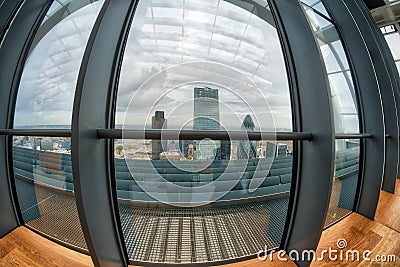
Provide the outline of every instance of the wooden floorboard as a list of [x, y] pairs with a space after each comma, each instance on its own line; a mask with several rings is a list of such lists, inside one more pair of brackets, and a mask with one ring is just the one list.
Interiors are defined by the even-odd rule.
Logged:
[[52, 266], [63, 266], [68, 267], [72, 266], [76, 267], [93, 266], [92, 261], [90, 257], [57, 244], [35, 233], [24, 227], [19, 227], [11, 232], [11, 233], [0, 239], [0, 266], [8, 267], [15, 266], [41, 266], [45, 267]]
[[[358, 214], [353, 213], [335, 225], [325, 230], [322, 235], [317, 250], [317, 255], [320, 255], [322, 250], [328, 250], [329, 248], [338, 249], [337, 242], [340, 238], [346, 240], [347, 245], [343, 250], [344, 256], [347, 250], [357, 250], [362, 254], [366, 250], [370, 250], [372, 253], [370, 257], [372, 259], [378, 255], [395, 255], [397, 259], [397, 266], [399, 266], [400, 256], [400, 233], [383, 225], [379, 222], [370, 220]], [[344, 261], [330, 261], [328, 255], [323, 262], [316, 261], [312, 263], [311, 266], [396, 266], [396, 263], [385, 263], [385, 265], [380, 265], [381, 263], [365, 261], [352, 261], [352, 257], [349, 257], [349, 260], [345, 261], [347, 257], [343, 256]]]
[[383, 191], [381, 191], [377, 209], [375, 216], [375, 220], [380, 223], [399, 232], [400, 232], [400, 195], [393, 194]]
[[223, 265], [223, 267], [262, 267], [266, 266], [283, 267], [296, 267], [296, 264], [293, 263], [288, 256], [285, 256], [285, 261], [281, 261], [277, 258], [277, 254], [275, 253], [272, 258], [272, 260], [269, 255], [265, 261], [261, 261], [258, 259], [246, 260], [248, 261], [233, 263], [234, 264]]

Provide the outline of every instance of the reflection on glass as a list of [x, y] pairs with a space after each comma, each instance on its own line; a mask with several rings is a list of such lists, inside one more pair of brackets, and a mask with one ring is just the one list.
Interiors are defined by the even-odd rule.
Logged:
[[360, 145], [359, 140], [346, 139], [342, 142], [346, 143], [344, 148], [341, 142], [336, 141], [335, 171], [334, 176], [329, 207], [325, 223], [325, 227], [329, 226], [341, 219], [352, 212], [356, 194], [359, 170], [359, 159]]
[[[289, 91], [285, 67], [276, 29], [271, 18], [261, 18], [249, 11], [224, 1], [206, 1], [193, 1], [178, 1], [168, 4], [158, 1], [142, 1], [137, 9], [124, 56], [117, 102], [116, 124], [131, 129], [143, 129], [143, 127], [151, 128], [151, 118], [156, 110], [164, 111], [168, 122], [168, 129], [178, 129], [192, 123], [193, 115], [194, 88], [199, 87], [217, 89], [220, 109], [220, 124], [231, 129], [240, 129], [242, 120], [250, 113], [255, 121], [265, 113], [273, 114], [275, 127], [279, 130], [286, 131], [292, 129]], [[272, 122], [259, 120], [257, 127], [267, 130], [274, 126]]]
[[400, 34], [398, 33], [393, 34], [385, 35], [385, 38], [388, 44], [390, 49], [393, 56], [394, 57], [398, 72], [400, 73]]
[[[170, 151], [160, 153], [160, 159], [153, 159], [155, 140], [129, 140], [129, 146], [122, 140], [115, 140], [115, 175], [120, 217], [126, 245], [130, 259], [138, 261], [164, 262], [175, 263], [217, 261], [224, 259], [254, 254], [267, 244], [268, 248], [279, 246], [284, 226], [292, 175], [292, 162], [293, 142], [249, 141], [232, 141], [231, 156], [234, 160], [215, 160], [204, 166], [204, 161], [191, 159], [193, 155], [193, 142], [184, 143], [172, 140], [163, 140], [169, 148], [176, 149], [178, 145], [185, 146], [182, 154]], [[208, 192], [208, 196], [226, 189], [227, 177], [238, 182], [220, 199], [209, 206], [200, 206], [193, 209], [164, 206], [156, 199], [151, 196], [155, 193], [185, 199], [185, 194], [203, 199], [195, 192], [200, 187], [214, 182], [213, 192]], [[274, 160], [268, 172], [257, 167], [259, 162], [265, 161], [267, 153], [273, 153]], [[250, 184], [258, 181], [262, 182], [256, 190], [251, 190]], [[155, 182], [149, 174], [153, 175], [154, 170], [161, 176]], [[148, 184], [139, 183], [138, 177], [146, 177]], [[174, 192], [171, 184], [180, 186], [181, 192]], [[246, 160], [245, 170], [235, 163]], [[244, 245], [239, 247], [234, 245], [239, 239]], [[217, 180], [222, 174], [226, 178], [221, 181]], [[134, 170], [129, 170], [128, 165], [135, 166]], [[202, 171], [189, 171], [199, 169]]]
[[[224, 260], [254, 254], [265, 247], [271, 248], [279, 246], [286, 216], [292, 173], [292, 142], [260, 141], [247, 140], [248, 131], [292, 131], [290, 100], [285, 64], [272, 15], [264, 1], [224, 1], [220, 0], [206, 1], [192, 0], [168, 2], [157, 0], [139, 2], [130, 31], [122, 65], [117, 103], [116, 126], [125, 130], [159, 130], [177, 132], [176, 136], [161, 136], [160, 140], [149, 140], [144, 138], [115, 140], [115, 173], [122, 227], [130, 259], [144, 262], [193, 263]], [[241, 133], [243, 138], [221, 140], [217, 137], [180, 139], [179, 134], [181, 130], [212, 133], [218, 132]], [[237, 247], [236, 242], [244, 244]]]
[[[91, 30], [102, 5], [103, 1], [61, 0], [52, 4], [34, 38], [29, 56], [23, 72], [17, 96], [15, 118], [15, 128], [40, 128], [44, 129], [59, 128], [70, 128], [73, 99], [80, 65], [86, 44]], [[29, 226], [51, 237], [76, 248], [87, 250], [86, 244], [81, 227], [75, 201], [70, 151], [71, 147], [71, 140], [66, 138], [32, 137], [13, 137], [13, 158], [16, 189], [24, 223]]]
[[329, 17], [329, 15], [325, 7], [322, 3], [321, 0], [299, 0], [303, 3], [307, 5], [315, 10], [328, 17]]
[[50, 236], [70, 245], [83, 249], [87, 249], [80, 223], [75, 202], [70, 151], [71, 143], [70, 138], [29, 137], [29, 136], [22, 137], [13, 137], [13, 160], [16, 188], [20, 207], [24, 223]]
[[396, 61], [399, 60], [400, 60], [400, 35], [399, 33], [395, 33], [393, 34], [385, 35], [385, 38], [388, 44], [393, 56]]
[[334, 25], [329, 21], [314, 12], [311, 8], [304, 6], [305, 11], [320, 47], [321, 53], [323, 57], [328, 75], [332, 98], [332, 102], [335, 126], [335, 133], [355, 133], [359, 132], [359, 126], [357, 106], [357, 100], [355, 94], [353, 82], [345, 52], [338, 33]]
[[26, 127], [31, 128], [70, 128], [74, 94], [81, 61], [89, 35], [104, 0], [91, 3], [87, 1], [77, 0], [74, 1], [54, 1], [36, 35], [27, 61], [23, 72], [18, 92], [14, 122], [16, 128]]
[[[328, 76], [332, 100], [333, 113], [335, 128], [335, 133], [359, 133], [359, 120], [354, 86], [347, 58], [341, 41], [338, 33], [333, 23], [321, 16], [308, 6], [304, 5], [305, 12], [320, 48], [323, 58]], [[335, 171], [329, 207], [325, 223], [325, 227], [330, 226], [350, 213], [353, 209], [357, 187], [359, 167], [359, 140], [349, 140], [336, 140], [335, 165]]]

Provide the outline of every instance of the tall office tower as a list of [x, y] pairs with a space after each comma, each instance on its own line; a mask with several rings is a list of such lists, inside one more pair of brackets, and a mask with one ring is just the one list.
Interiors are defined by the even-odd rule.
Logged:
[[[219, 130], [220, 128], [219, 99], [218, 90], [207, 87], [194, 87], [194, 123], [193, 128], [199, 130]], [[224, 142], [223, 147], [221, 147], [221, 142], [216, 140], [203, 140], [199, 141], [196, 139], [195, 144], [196, 149], [195, 154], [196, 159], [221, 159], [221, 155], [225, 159], [230, 156], [230, 143]]]
[[214, 89], [206, 87], [202, 87], [200, 88], [198, 87], [194, 89], [194, 129], [203, 130], [219, 130], [220, 126], [219, 119], [220, 121], [219, 110], [219, 104], [218, 89]]
[[[256, 158], [257, 156], [257, 150], [256, 143], [255, 141], [243, 140], [244, 141], [240, 141], [238, 146], [237, 153], [237, 158], [240, 159], [249, 159]], [[254, 131], [255, 125], [250, 115], [246, 115], [245, 119], [244, 119], [242, 124], [241, 129], [247, 131]]]
[[[164, 111], [156, 111], [154, 116], [152, 118], [152, 129], [165, 129], [167, 126], [167, 121], [164, 117]], [[167, 149], [167, 141], [156, 140], [152, 140], [152, 159], [155, 160], [159, 160], [160, 158], [160, 153], [163, 152], [163, 147]]]

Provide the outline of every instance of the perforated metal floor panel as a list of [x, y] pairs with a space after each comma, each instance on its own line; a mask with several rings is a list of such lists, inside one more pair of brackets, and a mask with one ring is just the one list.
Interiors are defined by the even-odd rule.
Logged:
[[87, 247], [81, 227], [77, 209], [74, 196], [73, 194], [67, 194], [48, 188], [42, 186], [38, 186], [21, 179], [16, 179], [18, 196], [19, 196], [21, 210], [24, 221], [27, 225], [47, 235], [63, 242], [87, 251]]
[[191, 263], [219, 261], [252, 255], [265, 248], [271, 249], [279, 246], [285, 222], [288, 205], [288, 197], [261, 202], [237, 206], [215, 208], [185, 209], [166, 209], [136, 208], [132, 206], [123, 204], [119, 205], [121, 220], [129, 256], [131, 260], [144, 262]]
[[[263, 202], [225, 207], [186, 209], [146, 208], [123, 204], [119, 204], [119, 209], [123, 232], [130, 260], [144, 262], [187, 263], [211, 262], [232, 259], [252, 255], [265, 248], [272, 249], [279, 246], [285, 222], [288, 205], [288, 196]], [[36, 195], [30, 196], [20, 203], [25, 223], [35, 229], [61, 241], [83, 249], [87, 249], [80, 223], [74, 197], [72, 194], [65, 194], [49, 188], [26, 183], [22, 180], [17, 179], [19, 196], [35, 193]]]

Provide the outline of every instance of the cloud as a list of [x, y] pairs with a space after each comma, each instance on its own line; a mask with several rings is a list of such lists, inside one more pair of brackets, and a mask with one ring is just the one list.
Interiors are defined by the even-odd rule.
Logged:
[[[16, 105], [15, 126], [32, 125], [63, 125], [71, 123], [73, 101], [80, 65], [89, 35], [103, 1], [98, 1], [83, 7], [65, 18], [49, 31], [39, 42], [29, 56], [22, 75], [18, 93]], [[55, 1], [54, 5], [58, 5]]]
[[[274, 115], [277, 127], [291, 130], [291, 106], [285, 65], [278, 36], [274, 26], [246, 10], [224, 1], [204, 1], [186, 0], [184, 6], [173, 2], [141, 1], [137, 9], [125, 51], [118, 89], [116, 124], [121, 124], [130, 101], [134, 97], [132, 112], [137, 113], [132, 117], [134, 121], [145, 121], [149, 113], [159, 108], [165, 110], [174, 110], [168, 125], [180, 124], [193, 116], [193, 105], [189, 104], [193, 95], [193, 87], [204, 85], [219, 89], [221, 103], [228, 106], [243, 119], [249, 113], [259, 117]], [[23, 75], [18, 96], [16, 118], [16, 124], [32, 123], [57, 124], [70, 123], [74, 92], [80, 64], [90, 30], [89, 24], [93, 24], [100, 5], [93, 8], [92, 4], [73, 13], [53, 28], [41, 41], [32, 53]], [[229, 114], [221, 105], [221, 123], [239, 125], [236, 117]], [[162, 71], [180, 64], [188, 65], [175, 71]], [[190, 81], [194, 82], [188, 85], [177, 85]], [[47, 113], [57, 114], [50, 117], [43, 116]], [[155, 102], [161, 95], [162, 99], [154, 106]], [[196, 65], [189, 65], [195, 61], [200, 63]], [[153, 75], [158, 75], [156, 79], [151, 79]], [[169, 94], [163, 95], [169, 89]]]

